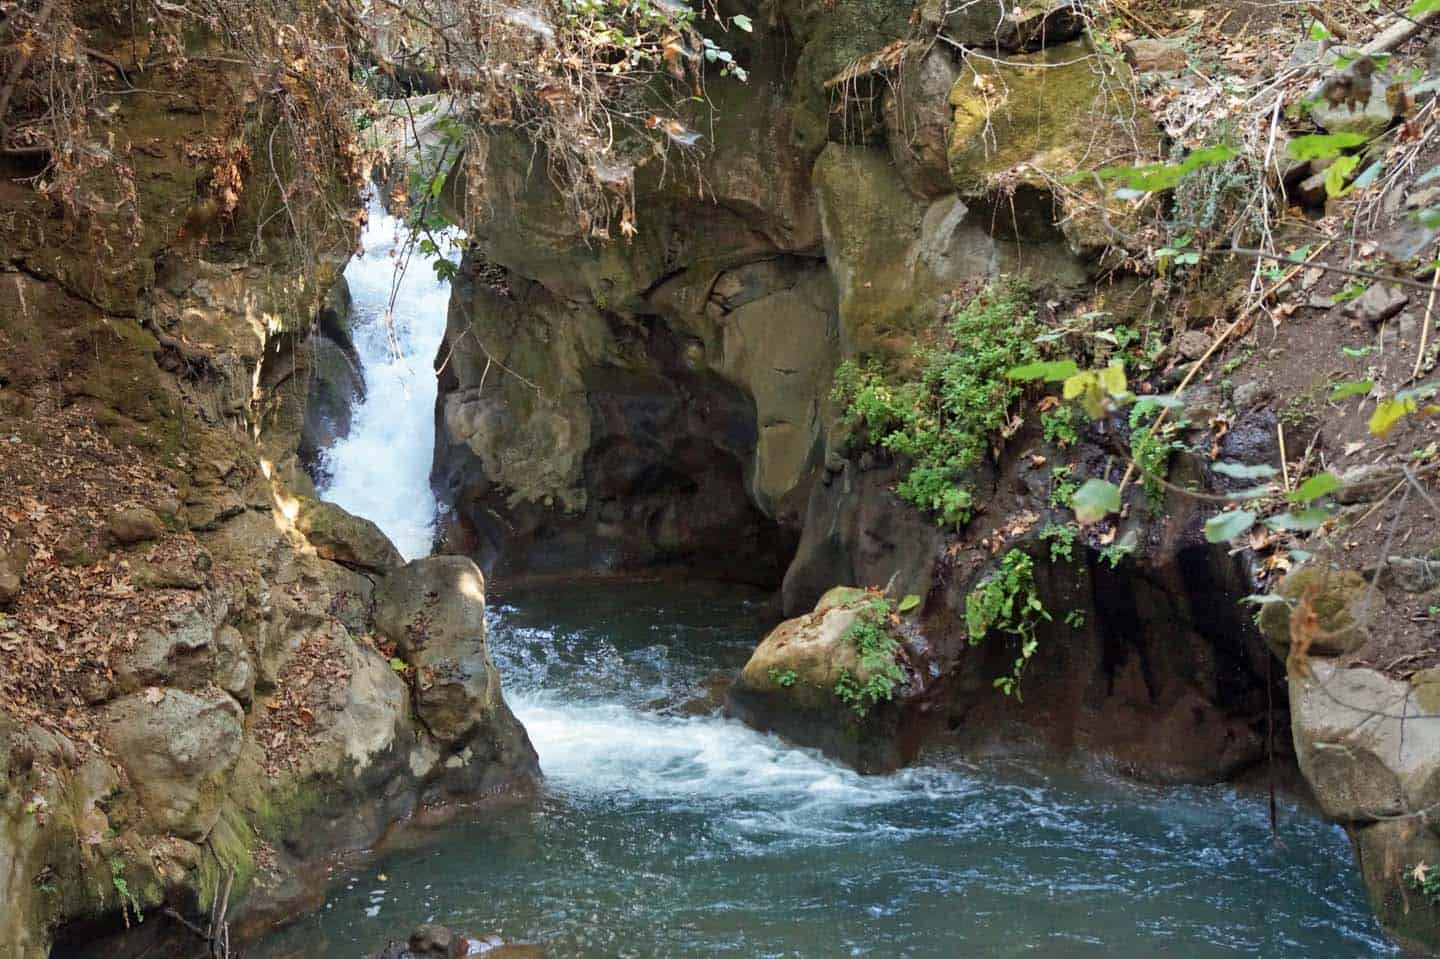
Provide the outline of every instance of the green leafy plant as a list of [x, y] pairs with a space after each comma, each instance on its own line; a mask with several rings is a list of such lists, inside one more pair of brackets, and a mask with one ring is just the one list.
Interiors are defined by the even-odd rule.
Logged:
[[1421, 862], [1406, 873], [1406, 884], [1429, 899], [1432, 905], [1440, 908], [1440, 870]]
[[1135, 551], [1135, 546], [1121, 543], [1114, 543], [1103, 548], [1100, 552], [1100, 560], [1108, 564], [1112, 570], [1117, 569], [1122, 562]]
[[1087, 620], [1084, 612], [1080, 610], [1069, 610], [1064, 617], [1064, 621], [1067, 625], [1076, 630], [1081, 629], [1085, 626]]
[[1073, 408], [1063, 406], [1041, 414], [1040, 420], [1045, 440], [1066, 449], [1079, 441], [1076, 413]]
[[1051, 470], [1051, 488], [1050, 501], [1053, 506], [1064, 508], [1070, 508], [1081, 485], [1072, 476], [1073, 468], [1066, 466], [1059, 466]]
[[857, 616], [844, 635], [844, 641], [851, 643], [859, 653], [859, 665], [866, 679], [862, 680], [849, 670], [843, 671], [833, 690], [836, 696], [849, 706], [859, 718], [864, 718], [875, 705], [892, 700], [896, 690], [904, 681], [904, 673], [897, 661], [900, 645], [891, 633], [890, 624], [896, 607], [888, 600], [877, 596], [864, 601], [857, 612]]
[[876, 364], [843, 363], [835, 376], [834, 398], [844, 406], [846, 423], [866, 440], [908, 460], [910, 465], [895, 491], [904, 499], [935, 515], [940, 524], [964, 525], [972, 515], [973, 493], [965, 484], [965, 475], [988, 456], [993, 436], [1006, 424], [1010, 409], [1024, 388], [1005, 373], [1010, 367], [1035, 361], [1034, 319], [1023, 293], [1012, 285], [986, 291], [958, 309], [947, 322], [944, 342], [916, 348], [919, 377], [896, 382]]
[[793, 687], [799, 679], [794, 670], [790, 669], [781, 670], [773, 667], [768, 672], [768, 676], [771, 681], [777, 685], [787, 689]]
[[1044, 527], [1039, 534], [1040, 538], [1050, 544], [1050, 555], [1052, 562], [1070, 562], [1074, 560], [1074, 548], [1078, 535], [1078, 531], [1074, 526], [1055, 524], [1051, 523]]
[[995, 572], [974, 588], [966, 597], [966, 619], [970, 645], [977, 645], [987, 636], [997, 632], [1011, 635], [1018, 643], [1018, 653], [1009, 672], [993, 681], [995, 687], [1021, 701], [1020, 683], [1024, 670], [1038, 649], [1037, 629], [1040, 623], [1051, 619], [1039, 597], [1034, 576], [1034, 560], [1020, 549], [1012, 549], [1004, 556]]
[[118, 858], [112, 858], [110, 862], [112, 885], [116, 892], [119, 900], [123, 919], [127, 928], [130, 928], [132, 911], [136, 923], [143, 922], [143, 915], [140, 902], [131, 890], [124, 874], [125, 868], [123, 861]]

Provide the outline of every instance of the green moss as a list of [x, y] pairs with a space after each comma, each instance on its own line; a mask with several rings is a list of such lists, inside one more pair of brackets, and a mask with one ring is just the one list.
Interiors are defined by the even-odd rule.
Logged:
[[206, 842], [199, 867], [198, 886], [201, 909], [209, 910], [226, 886], [227, 877], [234, 876], [231, 886], [231, 898], [241, 895], [250, 888], [256, 871], [256, 850], [260, 840], [240, 809], [227, 802]]
[[1034, 318], [1022, 293], [1013, 287], [986, 292], [957, 311], [946, 326], [944, 341], [937, 345], [917, 348], [915, 358], [919, 378], [898, 380], [886, 374], [878, 364], [843, 363], [836, 375], [835, 399], [844, 405], [846, 425], [860, 432], [864, 440], [906, 458], [910, 465], [895, 492], [906, 500], [935, 515], [940, 523], [962, 525], [970, 520], [974, 495], [964, 478], [988, 457], [992, 437], [1007, 420], [1010, 408], [1021, 393], [1021, 385], [1005, 376], [1007, 369], [1035, 360]]

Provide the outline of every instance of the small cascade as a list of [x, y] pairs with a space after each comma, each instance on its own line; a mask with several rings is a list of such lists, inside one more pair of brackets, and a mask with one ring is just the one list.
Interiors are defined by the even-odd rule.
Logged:
[[[362, 252], [352, 259], [345, 272], [354, 303], [353, 339], [363, 365], [367, 394], [353, 412], [350, 432], [324, 455], [330, 482], [319, 494], [352, 513], [372, 520], [387, 534], [408, 561], [431, 553], [437, 504], [429, 479], [434, 441], [434, 410], [438, 383], [431, 367], [444, 335], [449, 303], [449, 285], [438, 281], [429, 261], [415, 252], [404, 262], [408, 232], [405, 225], [372, 202], [367, 225], [361, 236]], [[455, 230], [435, 234], [446, 246], [442, 254], [458, 261]]]

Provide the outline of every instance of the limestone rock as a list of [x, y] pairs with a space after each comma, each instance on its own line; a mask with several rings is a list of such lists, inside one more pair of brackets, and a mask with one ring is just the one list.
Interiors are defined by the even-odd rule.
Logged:
[[403, 557], [380, 529], [371, 521], [351, 514], [335, 504], [323, 501], [307, 499], [301, 501], [294, 525], [309, 541], [321, 557], [353, 567], [380, 572], [401, 565]]
[[508, 715], [501, 693], [499, 675], [490, 660], [486, 640], [484, 579], [471, 559], [455, 556], [435, 556], [412, 562], [389, 573], [375, 591], [375, 626], [381, 634], [395, 642], [400, 655], [414, 671], [416, 711], [432, 733], [444, 743], [464, 743], [501, 713]]
[[1418, 695], [1417, 687], [1366, 668], [1340, 668], [1328, 661], [1312, 660], [1309, 676], [1290, 675], [1292, 726], [1300, 766], [1327, 815], [1344, 822], [1366, 822], [1427, 808], [1440, 801], [1440, 727], [1417, 717], [1434, 715], [1437, 697]]
[[116, 511], [108, 518], [106, 531], [111, 541], [121, 545], [129, 545], [158, 539], [165, 533], [165, 527], [160, 517], [146, 507], [131, 507]]
[[881, 352], [904, 354], [916, 333], [931, 326], [939, 312], [939, 297], [963, 281], [990, 276], [995, 262], [995, 245], [983, 228], [967, 217], [966, 207], [952, 196], [927, 206], [911, 196], [883, 148], [830, 144], [816, 161], [813, 177], [819, 197], [827, 260], [839, 293], [841, 344], [847, 355]]
[[233, 626], [216, 624], [227, 615], [227, 606], [221, 602], [211, 607], [198, 607], [179, 614], [166, 626], [147, 629], [140, 635], [133, 648], [124, 654], [115, 670], [117, 687], [122, 694], [132, 694], [148, 687], [170, 687], [192, 691], [201, 690], [213, 683], [243, 702], [249, 701], [255, 683], [255, 669], [252, 656], [242, 636]]
[[911, 192], [920, 197], [933, 198], [943, 196], [952, 191], [947, 158], [948, 135], [953, 115], [946, 100], [961, 71], [953, 59], [939, 44], [921, 58], [903, 60], [892, 83], [885, 90], [882, 107], [887, 143], [895, 166]]
[[1106, 165], [1150, 161], [1160, 148], [1156, 125], [1123, 92], [1125, 83], [1101, 80], [1091, 61], [1095, 51], [1087, 42], [1078, 41], [1010, 59], [1004, 66], [973, 58], [968, 61], [948, 96], [955, 113], [949, 141], [949, 165], [953, 183], [964, 201], [984, 207], [981, 219], [997, 232], [1029, 240], [1054, 235], [1056, 223], [1074, 253], [1093, 255], [1116, 241], [1111, 228], [1126, 231], [1131, 210], [1091, 185], [1076, 184], [1077, 198], [1055, 194], [1049, 182], [1096, 166], [1092, 158], [1103, 157]]
[[1174, 40], [1140, 37], [1126, 43], [1124, 49], [1126, 60], [1137, 73], [1178, 73], [1184, 71], [1188, 63], [1188, 58], [1181, 44]]
[[147, 691], [130, 695], [107, 706], [102, 717], [106, 737], [142, 803], [160, 828], [187, 839], [202, 840], [219, 815], [219, 786], [239, 756], [242, 740], [242, 714], [239, 705], [229, 695], [219, 692], [190, 692], [154, 686]]
[[182, 558], [178, 558], [161, 562], [138, 561], [133, 564], [131, 580], [136, 589], [182, 589], [195, 590], [203, 588], [206, 583], [206, 578], [203, 570], [199, 569], [191, 562]]
[[1354, 571], [1336, 571], [1308, 566], [1290, 573], [1279, 583], [1274, 592], [1286, 601], [1266, 603], [1259, 617], [1259, 626], [1276, 655], [1285, 658], [1289, 648], [1292, 605], [1308, 593], [1312, 596], [1313, 607], [1318, 616], [1322, 633], [1313, 640], [1309, 650], [1310, 656], [1340, 656], [1357, 648], [1366, 640], [1357, 606], [1362, 602], [1368, 587], [1364, 578]]
[[341, 438], [349, 434], [352, 409], [365, 396], [365, 384], [360, 368], [351, 355], [336, 341], [326, 336], [311, 336], [300, 349], [309, 351], [309, 370], [304, 417], [299, 448], [302, 459], [312, 461]]

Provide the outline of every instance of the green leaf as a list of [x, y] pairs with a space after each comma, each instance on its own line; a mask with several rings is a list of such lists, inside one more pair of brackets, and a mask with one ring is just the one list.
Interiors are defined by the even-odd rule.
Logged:
[[753, 22], [749, 16], [738, 14], [732, 17], [732, 23], [743, 31], [748, 32], [753, 32]]
[[1068, 359], [1054, 362], [1037, 362], [1011, 368], [1006, 373], [1007, 378], [1024, 381], [1043, 380], [1047, 382], [1062, 381], [1078, 373], [1078, 367], [1073, 360]]
[[1374, 381], [1369, 380], [1345, 382], [1335, 385], [1330, 395], [1330, 402], [1336, 402], [1357, 395], [1366, 395], [1371, 392], [1375, 385]]
[[[1118, 180], [1124, 189], [1142, 192], [1150, 192], [1171, 189], [1188, 174], [1206, 166], [1229, 161], [1237, 155], [1235, 150], [1226, 146], [1218, 146], [1193, 151], [1179, 164], [1165, 164], [1159, 163], [1128, 167], [1114, 167], [1102, 169], [1093, 174], [1103, 180]], [[1077, 174], [1068, 179], [1083, 179], [1087, 174]]]
[[1324, 508], [1315, 507], [1297, 511], [1284, 513], [1271, 517], [1265, 521], [1266, 525], [1277, 530], [1300, 532], [1309, 532], [1317, 529], [1332, 517], [1332, 511]]
[[1440, 10], [1440, 0], [1415, 0], [1407, 12], [1407, 16], [1411, 19], [1417, 19], [1439, 10]]
[[390, 667], [397, 673], [405, 673], [409, 668], [408, 664], [403, 660], [398, 658], [391, 658], [389, 662]]
[[1355, 147], [1367, 142], [1368, 138], [1361, 134], [1349, 132], [1330, 134], [1315, 134], [1299, 137], [1291, 141], [1287, 148], [1287, 153], [1290, 158], [1299, 161], [1329, 158], [1339, 156], [1343, 150]]
[[1306, 480], [1294, 491], [1289, 496], [1290, 502], [1301, 503], [1308, 503], [1337, 491], [1344, 485], [1336, 476], [1327, 471], [1315, 475]]
[[1218, 462], [1211, 465], [1213, 471], [1232, 478], [1241, 479], [1268, 479], [1274, 477], [1277, 473], [1276, 468], [1263, 464], [1250, 465], [1228, 462]]
[[1342, 347], [1341, 350], [1346, 356], [1353, 358], [1362, 358], [1374, 352], [1375, 347], [1371, 346], [1366, 346], [1360, 348]]
[[1119, 486], [1104, 480], [1092, 478], [1086, 481], [1072, 497], [1071, 505], [1080, 524], [1090, 524], [1100, 521], [1110, 514], [1119, 512], [1121, 505]]
[[1415, 411], [1417, 407], [1415, 400], [1410, 398], [1397, 398], [1397, 399], [1381, 401], [1377, 406], [1368, 424], [1369, 432], [1374, 435], [1383, 437], [1388, 435], [1397, 423], [1407, 414]]
[[1204, 529], [1206, 540], [1211, 543], [1223, 543], [1228, 542], [1247, 532], [1254, 524], [1257, 514], [1249, 510], [1235, 510], [1218, 514], [1206, 522]]
[[1352, 191], [1353, 185], [1347, 186], [1346, 182], [1361, 161], [1361, 156], [1347, 156], [1338, 158], [1326, 169], [1324, 182], [1328, 197], [1341, 197]]
[[908, 594], [900, 600], [897, 606], [897, 611], [903, 614], [915, 609], [921, 604], [921, 598], [915, 594]]
[[[1369, 289], [1369, 284], [1360, 282], [1353, 282], [1332, 296], [1331, 301], [1332, 305], [1337, 305], [1357, 298], [1365, 293]], [[1349, 355], [1356, 355], [1347, 348], [1341, 348]]]

